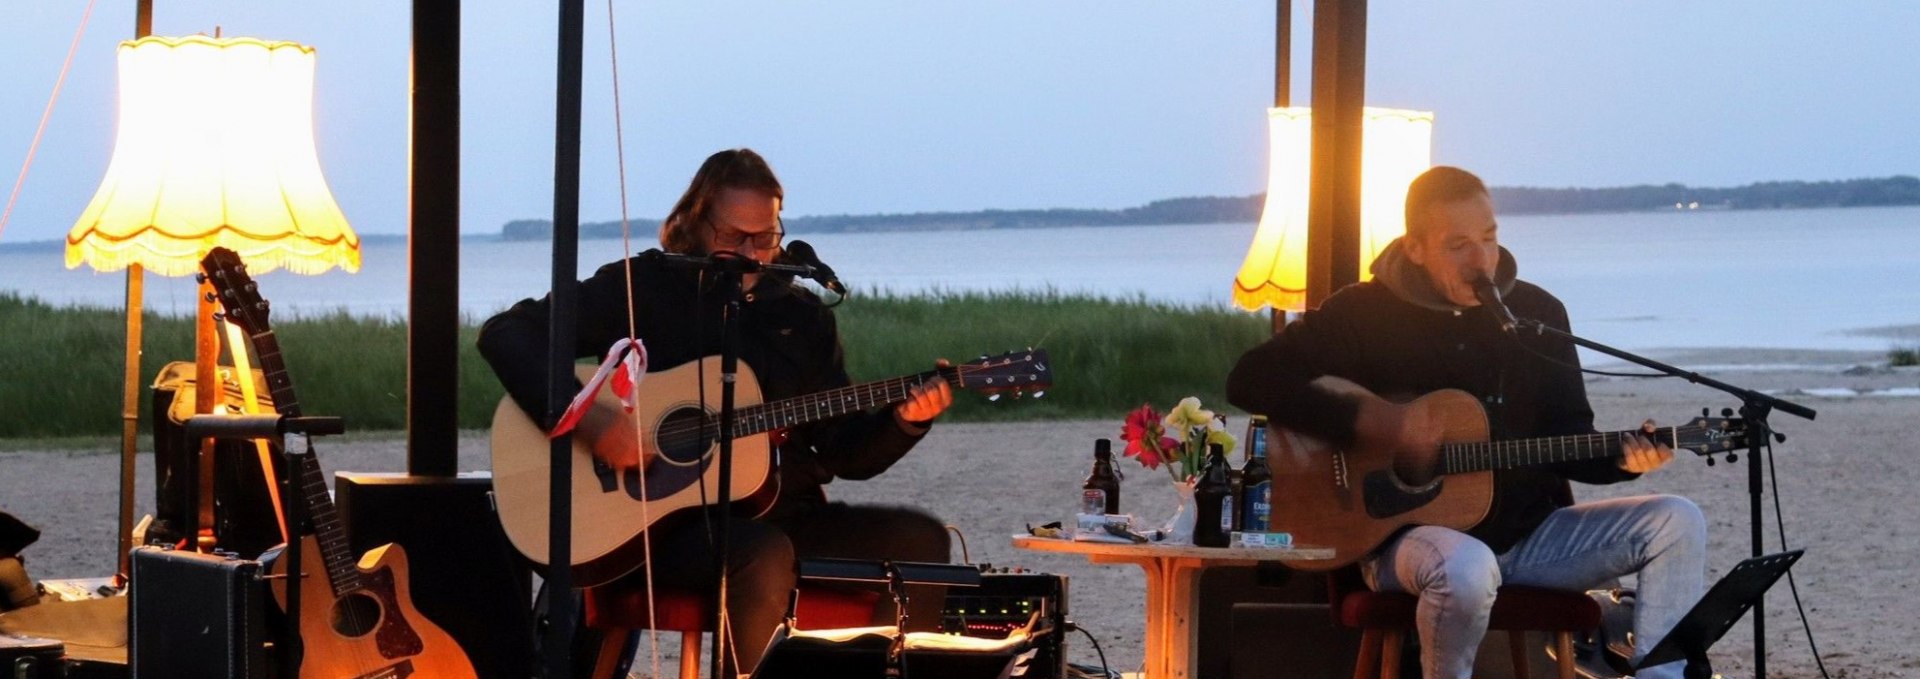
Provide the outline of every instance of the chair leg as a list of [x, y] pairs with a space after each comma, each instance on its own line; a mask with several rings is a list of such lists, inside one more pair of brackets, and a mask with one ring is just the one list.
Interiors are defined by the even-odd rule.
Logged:
[[1522, 630], [1509, 630], [1507, 634], [1509, 642], [1509, 649], [1513, 675], [1517, 679], [1530, 679], [1530, 664], [1527, 652], [1527, 633]]
[[1573, 648], [1573, 633], [1569, 631], [1560, 631], [1555, 633], [1556, 654], [1558, 662], [1558, 679], [1575, 679], [1576, 673], [1576, 667]]
[[1403, 643], [1403, 631], [1398, 629], [1387, 629], [1381, 634], [1380, 668], [1379, 675], [1380, 679], [1398, 679], [1400, 671], [1400, 656]]
[[[621, 628], [603, 630], [603, 636], [597, 649], [590, 676], [594, 679], [614, 679], [622, 661], [621, 654], [626, 649], [633, 630]], [[577, 671], [578, 665], [577, 660], [575, 666]]]
[[1381, 631], [1374, 629], [1364, 629], [1360, 644], [1360, 652], [1355, 664], [1353, 672], [1353, 679], [1370, 679], [1377, 674], [1376, 667], [1379, 659]]
[[680, 679], [699, 679], [700, 668], [703, 663], [701, 658], [702, 632], [694, 631], [682, 631], [681, 636]]

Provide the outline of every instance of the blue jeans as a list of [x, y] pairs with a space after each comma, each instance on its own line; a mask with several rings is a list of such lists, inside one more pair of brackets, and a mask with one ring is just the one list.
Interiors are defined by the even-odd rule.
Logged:
[[[1497, 557], [1483, 542], [1451, 529], [1423, 525], [1404, 532], [1360, 564], [1369, 585], [1376, 590], [1408, 592], [1419, 597], [1416, 618], [1424, 677], [1466, 679], [1471, 675], [1475, 653], [1484, 635], [1497, 588], [1503, 583], [1582, 591], [1626, 574], [1638, 574], [1634, 617], [1636, 662], [1655, 646], [1704, 593], [1705, 521], [1697, 505], [1680, 496], [1657, 495], [1594, 501], [1556, 510], [1529, 537]], [[1643, 670], [1637, 677], [1679, 678], [1685, 663], [1674, 662]]]

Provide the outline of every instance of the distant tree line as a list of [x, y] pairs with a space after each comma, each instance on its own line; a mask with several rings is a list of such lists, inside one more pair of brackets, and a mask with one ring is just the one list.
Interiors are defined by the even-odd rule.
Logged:
[[[1682, 209], [1759, 209], [1920, 205], [1920, 179], [1910, 175], [1884, 178], [1813, 182], [1795, 181], [1757, 183], [1735, 188], [1694, 188], [1676, 183], [1595, 189], [1575, 188], [1491, 187], [1496, 205], [1503, 214], [1538, 214], [1647, 211]], [[906, 230], [960, 230], [1249, 222], [1257, 220], [1264, 205], [1264, 193], [1241, 197], [1188, 197], [1155, 201], [1142, 206], [1117, 210], [1079, 209], [996, 210], [795, 217], [784, 221], [788, 230], [794, 234]], [[550, 220], [513, 220], [503, 227], [504, 240], [544, 240], [551, 237]], [[582, 223], [581, 238], [618, 238], [621, 234], [620, 222]], [[635, 219], [629, 222], [634, 233], [650, 240], [662, 223], [657, 219]]]
[[1913, 176], [1896, 176], [1887, 178], [1810, 182], [1801, 181], [1765, 182], [1730, 188], [1694, 188], [1676, 183], [1595, 189], [1515, 187], [1490, 188], [1499, 211], [1510, 214], [1533, 214], [1642, 211], [1684, 209], [1762, 209], [1920, 205], [1920, 179]]

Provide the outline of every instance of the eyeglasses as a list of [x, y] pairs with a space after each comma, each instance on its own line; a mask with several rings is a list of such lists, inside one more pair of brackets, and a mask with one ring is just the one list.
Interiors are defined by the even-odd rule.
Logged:
[[716, 250], [736, 250], [742, 245], [750, 242], [755, 249], [763, 251], [777, 249], [785, 233], [782, 229], [750, 234], [733, 230], [724, 230], [708, 220], [708, 225], [712, 232], [712, 244]]

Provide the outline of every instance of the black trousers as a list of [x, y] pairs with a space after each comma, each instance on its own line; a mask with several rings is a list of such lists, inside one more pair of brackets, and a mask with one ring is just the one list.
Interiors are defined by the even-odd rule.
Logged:
[[[943, 523], [922, 510], [904, 507], [850, 505], [834, 502], [775, 521], [732, 520], [728, 569], [728, 607], [740, 673], [755, 667], [783, 616], [796, 583], [796, 561], [803, 558], [824, 557], [877, 560], [882, 559], [946, 563], [950, 560], [950, 540]], [[716, 586], [711, 525], [697, 517], [658, 529], [652, 537], [654, 585], [658, 588], [707, 591]], [[909, 630], [936, 630], [944, 600], [943, 587], [909, 587]], [[892, 598], [883, 595], [873, 614], [872, 624], [890, 625], [896, 620]], [[643, 575], [638, 572], [627, 576], [628, 586]]]

